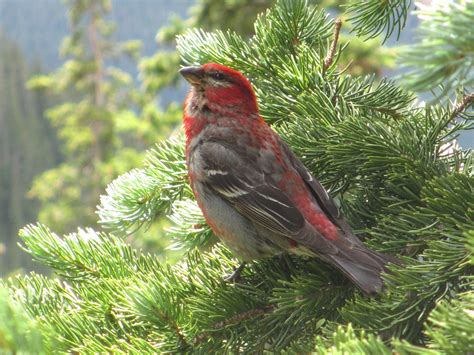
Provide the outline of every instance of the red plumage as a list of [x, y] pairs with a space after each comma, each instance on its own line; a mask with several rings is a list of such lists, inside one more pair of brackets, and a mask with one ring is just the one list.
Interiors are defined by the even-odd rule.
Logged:
[[273, 131], [259, 115], [256, 97], [249, 80], [239, 72], [219, 64], [210, 63], [200, 66], [183, 68], [180, 72], [193, 86], [185, 102], [184, 125], [186, 136], [186, 157], [191, 185], [198, 203], [208, 223], [218, 237], [244, 262], [286, 252], [316, 256], [335, 266], [347, 276], [363, 291], [369, 294], [379, 291], [382, 287], [380, 273], [385, 270], [385, 264], [396, 259], [367, 249], [354, 234], [332, 199], [321, 185], [304, 166], [283, 140]]

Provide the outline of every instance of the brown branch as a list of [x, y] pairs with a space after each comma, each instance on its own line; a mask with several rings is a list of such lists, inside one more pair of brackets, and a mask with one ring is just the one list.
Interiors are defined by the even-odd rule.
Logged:
[[460, 103], [458, 104], [451, 115], [451, 119], [457, 118], [456, 117], [457, 115], [465, 110], [470, 104], [474, 102], [474, 93], [471, 93], [471, 94], [464, 96]]
[[[228, 319], [214, 324], [212, 327], [217, 331], [222, 329], [229, 325], [234, 324], [234, 325], [246, 320], [260, 316], [272, 311], [277, 307], [274, 305], [269, 305], [263, 308], [255, 309], [236, 314]], [[204, 332], [195, 337], [194, 341], [194, 345], [197, 345], [211, 336], [208, 332]]]
[[245, 320], [263, 315], [267, 311], [264, 309], [254, 309], [252, 310], [246, 311], [235, 315], [227, 320], [220, 322], [216, 323], [213, 327], [216, 329], [221, 329], [231, 324], [237, 324]]
[[335, 22], [333, 37], [333, 41], [332, 41], [330, 49], [327, 55], [324, 60], [324, 70], [326, 70], [330, 67], [333, 62], [336, 51], [340, 30], [342, 25], [342, 21], [340, 19], [336, 19]]
[[169, 316], [166, 313], [159, 309], [157, 309], [157, 312], [160, 317], [166, 322], [171, 329], [174, 332], [181, 343], [183, 348], [189, 348], [189, 345], [186, 339], [181, 330], [175, 321]]

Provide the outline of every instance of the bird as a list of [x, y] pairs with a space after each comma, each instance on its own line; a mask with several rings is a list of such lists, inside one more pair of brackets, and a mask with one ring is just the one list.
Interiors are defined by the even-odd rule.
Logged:
[[304, 165], [288, 145], [260, 116], [255, 92], [249, 80], [239, 71], [217, 62], [180, 68], [179, 73], [192, 85], [184, 104], [183, 123], [186, 139], [185, 150], [189, 181], [196, 200], [208, 224], [214, 233], [242, 263], [233, 276], [239, 275], [245, 263], [286, 253], [316, 257], [338, 269], [365, 294], [372, 295], [380, 292], [383, 288], [381, 273], [386, 271], [387, 262], [398, 263], [397, 258], [368, 249], [355, 235], [333, 199], [322, 185]]

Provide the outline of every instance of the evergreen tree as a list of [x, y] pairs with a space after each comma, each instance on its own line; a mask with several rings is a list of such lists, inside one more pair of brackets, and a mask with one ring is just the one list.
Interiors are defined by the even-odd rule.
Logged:
[[[186, 177], [182, 136], [174, 137], [150, 151], [143, 168], [130, 171], [110, 184], [98, 210], [101, 221], [111, 232], [102, 234], [86, 228], [62, 237], [40, 224], [27, 226], [20, 232], [24, 247], [35, 259], [57, 271], [56, 279], [33, 274], [12, 279], [1, 286], [0, 325], [0, 342], [6, 350], [19, 351], [23, 341], [46, 351], [85, 352], [259, 352], [378, 353], [468, 353], [474, 351], [474, 324], [473, 319], [474, 183], [472, 154], [455, 146], [456, 134], [473, 126], [472, 96], [461, 97], [456, 105], [419, 106], [414, 95], [386, 79], [374, 84], [373, 77], [354, 77], [340, 71], [337, 64], [342, 47], [336, 42], [338, 26], [321, 10], [311, 8], [305, 0], [280, 1], [255, 23], [255, 35], [248, 40], [232, 32], [193, 30], [178, 38], [178, 47], [183, 63], [192, 64], [213, 61], [237, 68], [250, 78], [256, 89], [262, 116], [267, 119], [340, 203], [351, 225], [370, 248], [400, 256], [404, 265], [392, 265], [385, 277], [387, 288], [376, 298], [364, 298], [353, 285], [324, 263], [312, 258], [283, 256], [252, 263], [239, 283], [226, 283], [221, 278], [239, 263], [222, 245], [212, 246], [213, 237], [194, 201]], [[173, 266], [160, 263], [155, 256], [131, 248], [118, 237], [144, 227], [164, 211], [169, 211], [177, 226], [168, 235], [189, 252], [183, 261]], [[396, 32], [406, 13], [405, 1], [370, 1], [349, 7], [359, 35]], [[19, 322], [5, 321], [11, 313], [18, 315]], [[195, 248], [207, 246], [210, 250], [199, 252]]]
[[[39, 219], [63, 232], [68, 231], [78, 223], [87, 226], [95, 225], [96, 218], [94, 212], [98, 199], [106, 184], [120, 173], [128, 170], [140, 161], [141, 156], [135, 148], [143, 149], [142, 137], [151, 124], [137, 114], [141, 99], [129, 74], [110, 64], [126, 56], [132, 59], [137, 56], [140, 45], [136, 40], [118, 44], [113, 38], [114, 24], [104, 19], [111, 9], [111, 2], [107, 0], [94, 1], [88, 0], [68, 0], [71, 35], [64, 40], [62, 47], [62, 54], [66, 59], [64, 65], [52, 74], [34, 77], [29, 83], [29, 87], [39, 90], [48, 90], [54, 93], [69, 93], [71, 100], [48, 110], [47, 115], [63, 143], [64, 162], [55, 168], [45, 172], [35, 179], [30, 195], [40, 201], [41, 205]], [[140, 130], [136, 129], [139, 121], [143, 123]]]
[[50, 101], [44, 94], [27, 92], [24, 83], [31, 74], [41, 72], [40, 66], [31, 69], [16, 43], [0, 32], [0, 188], [0, 275], [21, 266], [23, 261], [25, 265], [30, 265], [16, 246], [18, 229], [25, 224], [34, 221], [36, 217], [37, 204], [31, 202], [26, 196], [34, 176], [57, 163], [60, 159], [58, 148], [58, 143], [48, 122], [42, 115], [45, 108], [50, 105]]

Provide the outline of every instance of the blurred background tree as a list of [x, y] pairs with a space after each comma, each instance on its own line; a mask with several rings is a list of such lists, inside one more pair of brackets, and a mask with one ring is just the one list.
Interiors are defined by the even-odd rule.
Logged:
[[[144, 46], [149, 54], [155, 50], [153, 38], [156, 27], [165, 22], [169, 12], [183, 13], [188, 5], [185, 1], [171, 5], [167, 1], [141, 0], [139, 6], [126, 2], [116, 2], [117, 8], [112, 12], [112, 2], [46, 0], [18, 2], [0, 0], [0, 89], [2, 93], [0, 113], [1, 158], [0, 223], [0, 275], [19, 268], [33, 269], [30, 258], [25, 258], [17, 246], [17, 231], [23, 224], [39, 219], [53, 224], [63, 231], [70, 231], [80, 221], [86, 225], [96, 225], [95, 208], [99, 198], [109, 180], [139, 163], [146, 148], [170, 134], [180, 119], [180, 105], [168, 105], [177, 95], [169, 91], [160, 94], [161, 100], [142, 91], [136, 77], [141, 43], [135, 40], [118, 41], [116, 37], [129, 38], [132, 33], [147, 41]], [[35, 76], [27, 85], [35, 91], [26, 91], [26, 84], [33, 74], [52, 69], [60, 64], [64, 64], [52, 74]], [[163, 251], [162, 240], [149, 238], [158, 251]], [[61, 59], [57, 56], [60, 39], [69, 31], [69, 36], [62, 42]], [[116, 23], [127, 23], [127, 30], [117, 27]]]
[[25, 83], [31, 75], [41, 71], [40, 65], [29, 65], [19, 47], [4, 34], [0, 32], [0, 275], [3, 270], [13, 269], [21, 266], [20, 260], [26, 265], [31, 267], [31, 262], [20, 255], [20, 251], [16, 245], [18, 229], [27, 221], [37, 220], [38, 204], [28, 199], [26, 194], [34, 177], [45, 169], [55, 166], [60, 161], [59, 144], [56, 139], [54, 130], [47, 121], [41, 119], [43, 111], [52, 103], [50, 98], [40, 92], [28, 92], [25, 87]]
[[[433, 94], [429, 102], [434, 103], [443, 100], [452, 99], [456, 96], [472, 92], [474, 85], [474, 44], [471, 37], [466, 32], [471, 33], [474, 13], [474, 1], [459, 1], [447, 2], [437, 0], [425, 3], [420, 2], [416, 13], [422, 20], [418, 30], [417, 45], [403, 47], [398, 62], [406, 71], [402, 77], [404, 83], [407, 88], [418, 92], [428, 92]], [[454, 17], [452, 13], [458, 14]]]
[[39, 200], [41, 204], [39, 219], [55, 226], [63, 232], [70, 231], [77, 223], [87, 226], [95, 225], [94, 209], [98, 202], [98, 197], [103, 190], [107, 181], [134, 166], [139, 160], [139, 154], [128, 147], [124, 147], [124, 142], [128, 140], [133, 144], [133, 135], [126, 137], [128, 125], [135, 120], [134, 113], [136, 91], [133, 86], [133, 81], [129, 74], [115, 67], [109, 65], [111, 59], [126, 55], [132, 58], [137, 58], [140, 44], [135, 42], [116, 43], [111, 37], [114, 31], [113, 24], [105, 20], [105, 16], [110, 11], [111, 1], [70, 0], [69, 5], [69, 15], [72, 34], [64, 40], [61, 51], [66, 60], [62, 67], [50, 75], [37, 76], [29, 81], [28, 86], [35, 89], [47, 89], [59, 93], [70, 92], [71, 100], [48, 110], [47, 115], [62, 141], [63, 163], [51, 170], [45, 172], [34, 181], [30, 196]]

